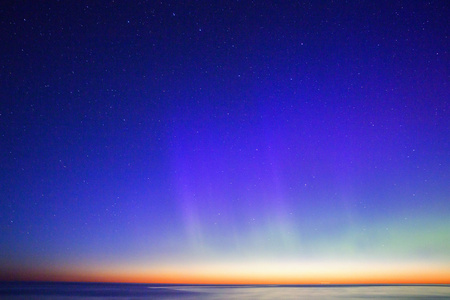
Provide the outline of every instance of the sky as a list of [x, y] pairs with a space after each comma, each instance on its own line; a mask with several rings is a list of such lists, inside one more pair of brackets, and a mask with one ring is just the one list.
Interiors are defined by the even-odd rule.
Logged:
[[0, 86], [1, 90], [0, 113], [0, 279], [170, 283], [450, 283], [450, 170], [449, 1], [185, 1], [110, 1], [3, 1], [0, 7]]

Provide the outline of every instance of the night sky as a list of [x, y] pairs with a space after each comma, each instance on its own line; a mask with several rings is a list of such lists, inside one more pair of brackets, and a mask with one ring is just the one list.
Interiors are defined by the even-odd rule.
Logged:
[[52, 280], [205, 283], [450, 283], [450, 69], [449, 54], [450, 2], [444, 1], [314, 1], [108, 1], [2, 1], [0, 8], [0, 134], [0, 280]]

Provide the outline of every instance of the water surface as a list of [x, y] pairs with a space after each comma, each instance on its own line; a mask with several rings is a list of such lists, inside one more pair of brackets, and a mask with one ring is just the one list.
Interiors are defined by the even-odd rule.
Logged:
[[137, 300], [150, 299], [197, 299], [201, 300], [222, 299], [346, 299], [450, 299], [450, 285], [323, 285], [319, 286], [311, 285], [198, 285], [131, 284], [78, 283], [61, 283], [9, 282], [0, 284], [0, 298], [10, 300], [28, 299], [71, 300], [89, 299], [93, 300], [110, 299], [120, 300], [131, 299]]

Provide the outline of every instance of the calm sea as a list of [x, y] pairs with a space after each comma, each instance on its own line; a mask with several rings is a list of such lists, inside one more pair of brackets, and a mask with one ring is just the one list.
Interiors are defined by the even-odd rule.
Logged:
[[252, 285], [169, 285], [141, 284], [109, 284], [87, 283], [0, 283], [0, 299], [31, 299], [72, 300], [89, 299], [93, 300], [110, 299], [122, 300], [159, 299], [196, 299], [201, 300], [220, 299], [355, 299], [450, 299], [450, 285], [346, 285], [308, 286], [304, 285], [294, 286]]

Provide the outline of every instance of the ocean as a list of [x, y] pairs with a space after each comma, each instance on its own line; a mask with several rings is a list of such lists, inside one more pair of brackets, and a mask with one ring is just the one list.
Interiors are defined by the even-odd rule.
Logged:
[[450, 299], [450, 285], [319, 285], [197, 285], [140, 284], [83, 283], [22, 282], [2, 282], [0, 286], [0, 298], [6, 300], [17, 300], [22, 299], [37, 300], [47, 299], [76, 300], [85, 299], [98, 300], [107, 299], [124, 300], [163, 299], [167, 300], [174, 299], [195, 299], [199, 300], [224, 299], [350, 299]]

